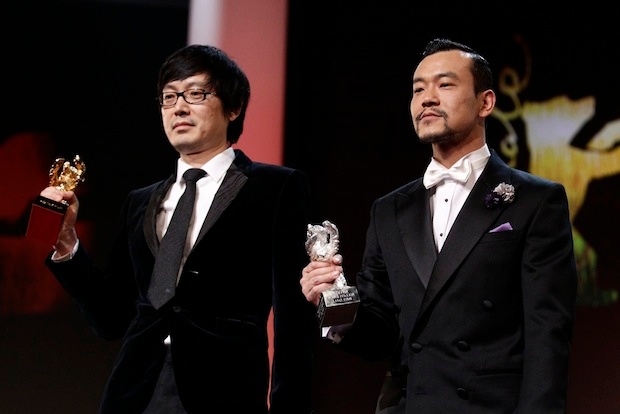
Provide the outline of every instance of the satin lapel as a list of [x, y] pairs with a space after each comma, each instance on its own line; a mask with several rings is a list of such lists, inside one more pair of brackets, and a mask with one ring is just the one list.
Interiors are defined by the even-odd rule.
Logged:
[[227, 172], [221, 185], [216, 194], [203, 224], [196, 242], [196, 245], [200, 241], [234, 199], [248, 179], [248, 178], [233, 162]]
[[152, 253], [155, 255], [159, 246], [159, 241], [157, 237], [156, 226], [156, 219], [159, 212], [162, 201], [171, 186], [175, 181], [175, 176], [172, 175], [161, 185], [153, 192], [151, 196], [145, 212], [144, 224], [143, 225], [143, 230], [146, 241]]
[[501, 208], [495, 209], [488, 209], [484, 204], [484, 196], [494, 189], [501, 182], [510, 183], [510, 169], [499, 157], [496, 153], [492, 151], [492, 155], [480, 178], [475, 185], [453, 225], [442, 249], [437, 258], [421, 309], [420, 315], [422, 315], [453, 274], [501, 212]]
[[423, 285], [427, 283], [432, 271], [437, 255], [433, 237], [430, 211], [429, 192], [424, 187], [420, 179], [417, 185], [413, 186], [408, 193], [396, 194], [396, 213], [399, 230], [404, 244], [407, 255]]

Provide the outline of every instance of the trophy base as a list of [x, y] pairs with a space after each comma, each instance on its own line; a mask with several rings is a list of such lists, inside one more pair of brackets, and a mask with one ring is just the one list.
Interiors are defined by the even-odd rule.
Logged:
[[30, 214], [26, 235], [27, 238], [46, 243], [51, 246], [55, 245], [57, 240], [64, 216], [68, 206], [64, 203], [56, 201], [40, 196], [33, 202]]
[[347, 286], [340, 288], [327, 290], [322, 293], [317, 312], [317, 317], [319, 321], [319, 325], [323, 327], [348, 324], [353, 322], [359, 305], [359, 294], [356, 287], [352, 286]]

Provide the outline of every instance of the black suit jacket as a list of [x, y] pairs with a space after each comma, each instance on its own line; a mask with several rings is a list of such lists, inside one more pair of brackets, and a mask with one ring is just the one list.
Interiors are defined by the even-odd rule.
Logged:
[[[435, 248], [429, 204], [430, 193], [418, 179], [375, 201], [372, 208], [362, 268], [357, 277], [362, 303], [352, 330], [342, 339], [341, 346], [370, 358], [379, 358], [395, 351], [407, 377], [406, 414], [456, 413], [461, 414], [508, 413], [541, 414], [564, 413], [566, 409], [567, 376], [577, 283], [571, 228], [565, 191], [561, 185], [509, 167], [492, 151], [492, 156], [458, 216], [439, 255]], [[502, 182], [515, 186], [516, 196], [512, 203], [488, 209], [484, 197]], [[512, 231], [489, 232], [504, 223], [511, 223]], [[426, 290], [422, 285], [421, 278], [431, 278]]]
[[236, 158], [227, 173], [204, 223], [198, 239], [187, 259], [174, 298], [159, 310], [153, 309], [146, 296], [158, 246], [155, 225], [158, 206], [176, 177], [130, 192], [122, 210], [119, 229], [107, 268], [100, 273], [81, 246], [72, 260], [60, 263], [46, 262], [97, 333], [108, 340], [123, 338], [122, 346], [106, 388], [101, 406], [101, 414], [140, 414], [148, 404], [165, 356], [164, 339], [170, 334], [172, 338], [171, 352], [180, 397], [188, 413], [266, 413], [269, 378], [267, 321], [273, 305], [275, 338], [270, 413], [310, 413], [310, 388], [312, 373], [314, 336], [318, 331], [313, 307], [304, 299], [299, 286], [300, 270], [308, 260], [304, 245], [310, 205], [306, 178], [298, 171], [284, 167], [251, 162], [241, 151], [236, 150]]

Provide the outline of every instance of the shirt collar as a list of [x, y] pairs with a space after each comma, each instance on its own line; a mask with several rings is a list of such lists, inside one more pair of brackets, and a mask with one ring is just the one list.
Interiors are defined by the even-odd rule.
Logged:
[[[232, 147], [229, 147], [218, 154], [199, 168], [201, 168], [206, 171], [209, 176], [216, 181], [220, 181], [226, 173], [233, 161], [234, 161], [235, 155], [234, 151]], [[179, 182], [185, 171], [193, 167], [183, 161], [179, 157], [177, 164], [177, 182]]]
[[472, 165], [474, 171], [483, 169], [491, 155], [490, 151], [487, 144], [484, 144], [482, 147], [464, 156], [463, 158], [469, 158]]

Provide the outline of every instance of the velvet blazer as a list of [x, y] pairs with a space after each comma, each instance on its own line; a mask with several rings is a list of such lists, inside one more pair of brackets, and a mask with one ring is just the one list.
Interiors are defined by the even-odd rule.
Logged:
[[[111, 340], [122, 338], [122, 345], [106, 387], [100, 409], [101, 414], [135, 414], [143, 412], [149, 402], [166, 354], [164, 339], [170, 334], [172, 341], [171, 350], [178, 391], [184, 406], [189, 413], [268, 413], [267, 402], [269, 397], [272, 414], [309, 413], [315, 336], [318, 332], [314, 307], [305, 300], [299, 285], [300, 271], [308, 260], [304, 245], [311, 204], [306, 178], [299, 170], [253, 162], [238, 149], [236, 157], [215, 197], [196, 242], [185, 263], [174, 298], [157, 311], [152, 307], [146, 296], [158, 246], [155, 224], [160, 203], [175, 179], [174, 175], [163, 181], [131, 192], [126, 199], [109, 261], [103, 272], [97, 269], [82, 245], [71, 260], [55, 264], [48, 258], [47, 264], [72, 297], [76, 305], [99, 336]], [[270, 397], [268, 392], [270, 374], [267, 325], [271, 307], [274, 311], [274, 358]]]

